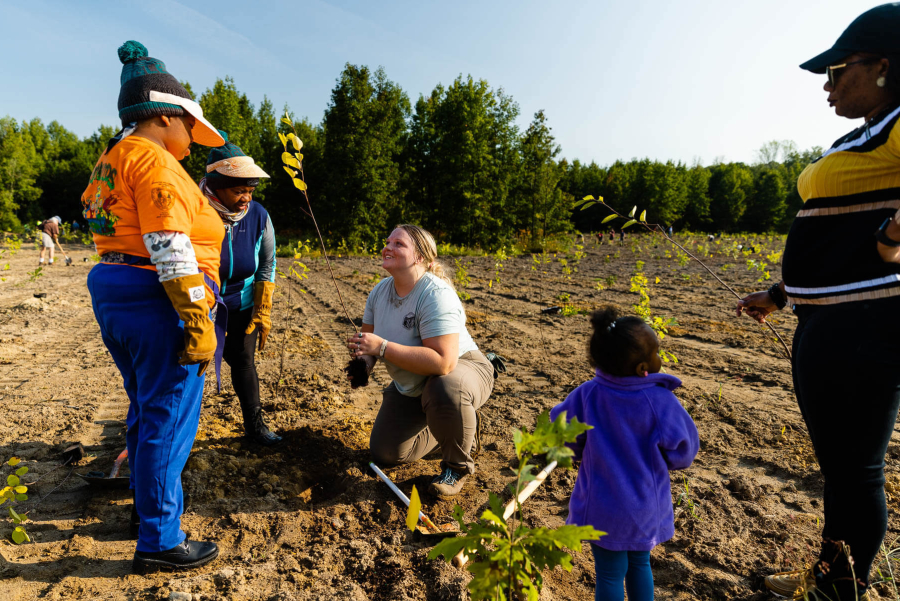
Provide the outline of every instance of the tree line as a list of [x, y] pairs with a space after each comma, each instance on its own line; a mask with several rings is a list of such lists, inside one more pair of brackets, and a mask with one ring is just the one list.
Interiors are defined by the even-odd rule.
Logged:
[[[442, 242], [493, 249], [516, 242], [536, 248], [549, 236], [574, 230], [592, 231], [600, 229], [604, 211], [573, 211], [573, 202], [588, 194], [603, 196], [608, 204], [626, 213], [635, 205], [647, 210], [647, 220], [681, 229], [713, 231], [784, 231], [802, 203], [795, 189], [798, 173], [822, 152], [818, 147], [801, 153], [792, 142], [771, 142], [760, 149], [754, 164], [716, 162], [708, 166], [634, 159], [604, 167], [563, 159], [543, 110], [536, 113], [524, 132], [515, 124], [521, 110], [511, 96], [481, 80], [461, 76], [447, 86], [439, 85], [412, 104], [406, 92], [380, 69], [347, 64], [338, 78], [320, 123], [291, 114], [303, 143], [303, 166], [314, 209], [330, 245], [354, 247], [376, 245], [397, 222], [415, 222], [427, 228]], [[0, 119], [0, 230], [19, 231], [26, 224], [59, 214], [66, 222], [80, 218], [79, 200], [97, 158], [117, 128], [102, 125], [91, 137], [80, 138], [55, 121], [45, 126], [39, 119], [20, 122], [5, 116]], [[256, 108], [227, 76], [197, 98], [207, 117], [273, 177], [262, 182], [253, 197], [267, 207], [280, 234], [308, 232], [312, 226], [291, 183], [280, 167], [282, 147], [276, 134], [288, 132], [267, 97]], [[205, 173], [206, 149], [195, 145], [183, 165], [197, 182]]]

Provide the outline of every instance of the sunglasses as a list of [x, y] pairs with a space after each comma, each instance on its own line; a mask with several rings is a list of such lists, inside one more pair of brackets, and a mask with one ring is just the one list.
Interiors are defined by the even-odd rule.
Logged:
[[832, 86], [836, 86], [836, 76], [835, 71], [847, 67], [851, 65], [876, 62], [881, 60], [881, 58], [870, 57], [865, 59], [826, 67], [826, 72], [828, 81]]

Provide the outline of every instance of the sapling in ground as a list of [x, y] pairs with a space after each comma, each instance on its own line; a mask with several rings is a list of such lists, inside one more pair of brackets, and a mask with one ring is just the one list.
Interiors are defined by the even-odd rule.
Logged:
[[557, 528], [530, 528], [525, 525], [518, 499], [520, 493], [527, 483], [536, 479], [535, 466], [529, 462], [536, 456], [545, 454], [548, 462], [556, 461], [559, 467], [571, 468], [573, 453], [565, 444], [574, 442], [579, 435], [593, 428], [574, 419], [567, 423], [564, 412], [553, 423], [546, 412], [539, 416], [533, 433], [518, 429], [513, 435], [518, 463], [515, 482], [509, 486], [516, 503], [516, 512], [507, 520], [503, 518], [504, 510], [500, 497], [491, 492], [489, 496], [489, 509], [485, 510], [477, 522], [465, 522], [463, 509], [457, 504], [454, 508], [454, 515], [462, 532], [462, 536], [444, 539], [429, 552], [428, 559], [434, 559], [443, 556], [448, 563], [461, 551], [474, 560], [465, 568], [474, 575], [468, 586], [472, 600], [506, 601], [518, 598], [537, 601], [543, 584], [542, 571], [560, 566], [567, 571], [572, 571], [572, 555], [564, 549], [580, 550], [582, 541], [599, 539], [604, 534], [590, 526], [567, 525]]
[[[639, 294], [639, 302], [633, 306], [634, 312], [654, 330], [661, 342], [668, 333], [668, 327], [677, 323], [674, 318], [665, 318], [658, 316], [653, 316], [651, 311], [648, 281], [643, 271], [644, 261], [637, 261], [635, 270], [631, 279], [631, 291]], [[674, 353], [660, 349], [659, 356], [665, 362], [678, 363], [678, 358]]]
[[682, 486], [677, 498], [676, 506], [682, 507], [687, 509], [689, 514], [693, 519], [702, 520], [699, 512], [697, 503], [691, 496], [690, 486], [688, 478], [682, 473]]
[[504, 263], [508, 258], [505, 248], [502, 247], [493, 254], [494, 260], [494, 276], [489, 282], [489, 289], [492, 289], [493, 282], [499, 285], [500, 281], [500, 275], [502, 272], [504, 267]]
[[17, 467], [21, 460], [14, 457], [5, 462], [8, 467], [13, 468], [6, 478], [6, 485], [0, 491], [0, 506], [9, 503], [8, 509], [9, 517], [15, 526], [10, 536], [14, 543], [21, 544], [31, 540], [22, 524], [27, 518], [15, 511], [14, 507], [18, 503], [28, 499], [27, 493], [28, 489], [26, 485], [22, 484], [20, 478], [28, 472], [28, 468], [24, 466]]
[[461, 301], [467, 301], [471, 299], [471, 295], [466, 290], [471, 282], [466, 265], [458, 258], [454, 260], [455, 264], [455, 268], [454, 281], [457, 287], [457, 294]]

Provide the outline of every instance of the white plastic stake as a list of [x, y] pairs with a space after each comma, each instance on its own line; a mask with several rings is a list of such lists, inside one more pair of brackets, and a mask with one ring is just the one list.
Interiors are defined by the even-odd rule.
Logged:
[[[517, 504], [521, 505], [540, 485], [547, 477], [557, 465], [557, 461], [553, 461], [537, 474], [535, 479], [529, 482], [520, 492], [516, 500], [511, 500], [505, 508], [503, 515], [503, 520], [508, 520], [515, 511]], [[469, 560], [462, 549], [452, 560], [453, 565], [459, 568], [463, 568]]]
[[[368, 464], [378, 476], [400, 499], [408, 508], [410, 504], [410, 500], [390, 479], [387, 475], [382, 472], [372, 461]], [[420, 510], [418, 517], [426, 526], [434, 532], [438, 532], [439, 530], [424, 513]]]

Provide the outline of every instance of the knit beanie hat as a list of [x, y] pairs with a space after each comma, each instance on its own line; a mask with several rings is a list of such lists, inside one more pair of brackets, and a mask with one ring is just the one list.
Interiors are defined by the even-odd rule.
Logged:
[[256, 187], [259, 183], [259, 178], [270, 176], [256, 164], [252, 158], [248, 156], [236, 145], [228, 141], [228, 136], [225, 131], [217, 130], [225, 141], [225, 145], [211, 149], [208, 156], [206, 183], [211, 190], [215, 190], [243, 186]]
[[148, 56], [148, 49], [137, 41], [129, 41], [118, 48], [118, 56], [123, 65], [120, 81], [121, 86], [118, 102], [119, 116], [124, 127], [130, 123], [161, 115], [175, 116], [192, 115], [197, 121], [192, 136], [194, 142], [208, 146], [220, 146], [223, 142], [215, 129], [203, 116], [201, 107], [191, 99], [191, 95], [166, 68], [162, 61]]

